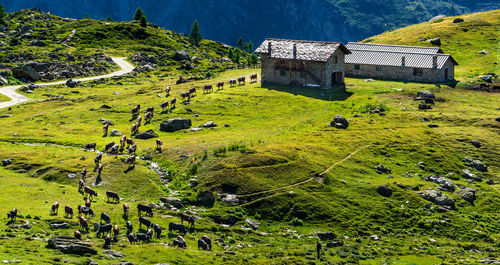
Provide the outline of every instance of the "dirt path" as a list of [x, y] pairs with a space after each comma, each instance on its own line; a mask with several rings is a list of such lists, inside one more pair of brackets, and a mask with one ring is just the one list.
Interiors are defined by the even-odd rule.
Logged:
[[[20, 88], [24, 85], [18, 85], [16, 86], [8, 86], [0, 88], [0, 93], [12, 99], [6, 102], [0, 102], [0, 109], [9, 107], [25, 102], [29, 101], [29, 98], [16, 92]], [[88, 77], [84, 78], [72, 79], [75, 81], [88, 81], [106, 78], [123, 75], [132, 72], [134, 66], [126, 61], [125, 62], [125, 58], [112, 57], [112, 60], [122, 69], [115, 72], [109, 74], [98, 76]], [[43, 86], [50, 86], [54, 85], [65, 84], [67, 80], [54, 82], [48, 83], [36, 83], [36, 85]]]
[[[293, 184], [281, 187], [268, 190], [249, 194], [238, 195], [239, 198], [243, 197], [252, 196], [268, 193], [281, 190], [301, 185], [305, 183], [309, 182], [319, 177], [315, 176], [306, 180]], [[320, 177], [327, 173], [336, 166], [344, 162], [361, 150], [369, 146], [370, 145], [366, 145], [359, 148], [341, 160], [336, 162], [331, 166], [324, 171], [318, 174]], [[240, 206], [245, 206], [273, 197], [281, 195], [286, 193], [287, 192], [282, 192], [280, 193], [273, 194], [260, 198], [256, 199], [252, 201], [237, 205]]]

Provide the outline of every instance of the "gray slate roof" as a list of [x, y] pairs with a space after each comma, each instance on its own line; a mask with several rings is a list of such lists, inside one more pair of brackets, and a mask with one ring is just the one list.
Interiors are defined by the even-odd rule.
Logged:
[[428, 47], [410, 46], [392, 45], [382, 44], [362, 43], [350, 42], [345, 46], [351, 50], [372, 50], [394, 52], [422, 53], [429, 54], [444, 53], [439, 47]]
[[440, 48], [428, 47], [416, 47], [408, 46], [386, 45], [377, 45], [371, 44], [367, 45], [356, 43], [349, 43], [348, 46], [352, 53], [345, 56], [345, 63], [352, 64], [363, 64], [389, 66], [402, 66], [402, 57], [405, 56], [405, 67], [424, 68], [433, 68], [433, 56], [437, 56], [437, 69], [441, 69], [447, 60], [451, 60], [455, 65], [459, 65], [450, 54], [442, 54]]
[[[345, 54], [350, 54], [350, 52], [342, 43], [336, 42], [311, 41], [279, 39], [267, 38], [255, 51], [255, 53], [268, 54], [268, 43], [271, 43], [271, 58], [282, 59], [293, 59], [309, 61], [326, 62], [333, 54], [339, 48], [343, 50]], [[295, 43], [297, 49], [296, 58], [293, 58], [293, 47]]]

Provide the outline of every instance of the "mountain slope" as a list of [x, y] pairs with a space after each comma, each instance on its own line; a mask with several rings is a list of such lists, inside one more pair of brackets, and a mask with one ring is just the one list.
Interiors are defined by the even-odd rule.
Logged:
[[[474, 79], [478, 76], [488, 73], [493, 73], [500, 74], [500, 70], [498, 66], [498, 59], [500, 55], [500, 51], [498, 46], [500, 34], [500, 10], [493, 10], [493, 11], [470, 14], [454, 17], [449, 17], [432, 22], [427, 22], [410, 26], [381, 34], [364, 40], [363, 42], [404, 45], [423, 46], [432, 46], [427, 40], [434, 38], [440, 38], [442, 43], [440, 47], [444, 52], [452, 55], [459, 63], [455, 70], [455, 75], [458, 80], [470, 79]], [[454, 23], [456, 18], [462, 18], [464, 22]]]
[[490, 0], [482, 1], [480, 5], [476, 1], [456, 0], [420, 0], [416, 1], [404, 0], [387, 0], [383, 1], [369, 0], [342, 0], [338, 1], [328, 0], [242, 0], [238, 1], [224, 0], [209, 1], [189, 0], [144, 0], [102, 1], [56, 0], [52, 1], [44, 0], [4, 0], [3, 2], [9, 12], [22, 8], [40, 8], [61, 16], [82, 18], [88, 13], [92, 18], [103, 19], [109, 16], [117, 20], [130, 20], [136, 8], [140, 6], [144, 9], [150, 21], [163, 27], [180, 32], [187, 32], [194, 19], [200, 21], [205, 37], [227, 43], [235, 43], [240, 36], [256, 43], [267, 37], [281, 37], [299, 39], [347, 41], [357, 40], [392, 29], [428, 20], [437, 14], [453, 15], [500, 8], [500, 3]]

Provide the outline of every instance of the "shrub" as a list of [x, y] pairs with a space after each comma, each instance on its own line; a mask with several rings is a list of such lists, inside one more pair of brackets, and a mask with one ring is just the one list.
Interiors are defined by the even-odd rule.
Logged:
[[304, 224], [303, 220], [302, 220], [298, 218], [294, 217], [290, 222], [290, 225], [297, 226], [303, 226]]
[[213, 151], [213, 155], [217, 157], [225, 156], [227, 152], [227, 148], [225, 146], [217, 148]]
[[193, 175], [197, 173], [198, 167], [199, 165], [197, 161], [193, 161], [190, 165], [188, 171], [189, 175]]
[[368, 103], [358, 108], [358, 111], [363, 112], [370, 112], [378, 108], [379, 110], [383, 112], [387, 110], [387, 106], [383, 104], [378, 104]]

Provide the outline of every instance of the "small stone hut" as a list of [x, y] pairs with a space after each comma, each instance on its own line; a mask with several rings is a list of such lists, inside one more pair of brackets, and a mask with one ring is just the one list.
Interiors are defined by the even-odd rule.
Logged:
[[452, 56], [444, 53], [439, 47], [423, 47], [391, 45], [349, 42], [346, 46], [352, 53], [346, 56], [345, 60], [346, 68], [346, 76], [351, 77], [357, 77], [381, 79], [410, 81], [428, 83], [439, 83], [454, 80], [454, 67], [458, 64]]
[[278, 39], [268, 38], [257, 48], [255, 52], [261, 55], [262, 68], [261, 73], [263, 83], [287, 85], [300, 85], [318, 87], [323, 89], [340, 88], [345, 88], [344, 81], [345, 72], [344, 65], [344, 59], [346, 54], [350, 54], [350, 52], [342, 43], [336, 42], [313, 41]]

